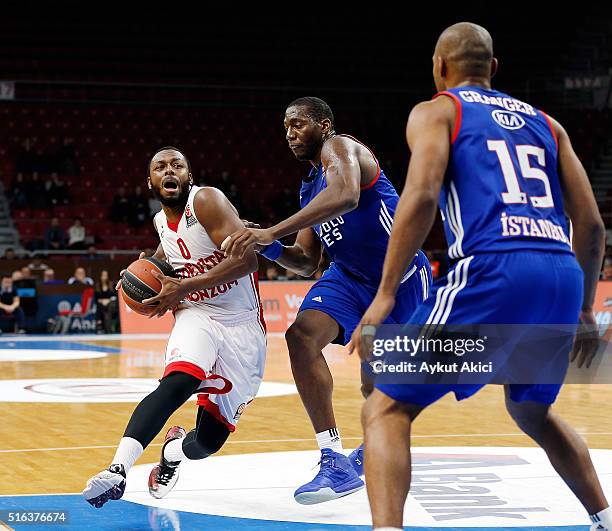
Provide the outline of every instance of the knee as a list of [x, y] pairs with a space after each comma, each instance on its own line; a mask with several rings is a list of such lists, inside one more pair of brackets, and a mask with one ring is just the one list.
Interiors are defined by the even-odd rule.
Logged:
[[367, 399], [362, 407], [361, 418], [362, 426], [365, 432], [369, 429], [373, 429], [378, 422], [386, 422], [390, 419], [396, 420], [401, 419], [410, 426], [414, 421], [423, 409], [423, 406], [399, 402], [378, 391], [373, 391]]
[[361, 413], [361, 419], [363, 430], [366, 431], [379, 416], [379, 411], [374, 399], [368, 398], [364, 403]]
[[292, 324], [286, 332], [285, 335], [290, 357], [292, 361], [300, 361], [305, 358], [308, 351], [311, 350], [314, 344], [312, 337], [305, 328], [296, 322]]
[[228, 427], [207, 413], [205, 417], [198, 427], [187, 434], [183, 447], [183, 451], [188, 458], [193, 460], [202, 459], [214, 454], [220, 450], [225, 443], [230, 434]]
[[197, 389], [201, 383], [200, 379], [189, 374], [181, 372], [173, 372], [162, 378], [158, 387], [150, 394], [156, 396], [163, 400], [174, 404], [178, 407], [188, 400]]
[[214, 454], [220, 450], [225, 443], [230, 433], [226, 428], [222, 430], [212, 431], [207, 431], [199, 435], [197, 439], [201, 451], [204, 457]]
[[507, 399], [506, 408], [511, 417], [518, 427], [526, 434], [535, 439], [542, 431], [545, 426], [548, 419], [548, 409], [534, 409], [519, 403], [513, 402]]

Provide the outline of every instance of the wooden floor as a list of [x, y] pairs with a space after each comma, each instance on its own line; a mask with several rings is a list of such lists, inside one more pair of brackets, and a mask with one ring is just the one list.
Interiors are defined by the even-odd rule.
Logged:
[[[80, 493], [88, 477], [108, 465], [135, 404], [130, 403], [14, 403], [1, 396], [0, 470], [9, 470], [16, 481], [0, 482], [0, 494]], [[414, 446], [532, 446], [531, 441], [522, 435], [504, 413], [502, 388], [489, 386], [473, 398], [458, 404], [453, 398], [447, 397], [423, 413], [416, 423], [413, 442]], [[122, 352], [97, 359], [69, 361], [1, 362], [0, 379], [65, 378], [95, 377], [99, 378], [160, 377], [165, 343], [162, 339], [147, 340], [125, 338], [94, 344], [120, 348]], [[241, 419], [237, 430], [220, 454], [315, 449], [316, 445], [309, 421], [297, 395], [259, 398], [249, 407]], [[555, 409], [586, 438], [590, 447], [612, 449], [612, 417], [609, 406], [612, 401], [612, 385], [568, 385], [563, 390]], [[358, 363], [339, 347], [330, 347], [325, 353], [335, 378], [334, 397], [336, 416], [346, 449], [357, 446], [362, 438], [359, 417], [362, 400], [359, 390]], [[271, 336], [265, 380], [292, 383], [284, 338]], [[192, 402], [183, 406], [167, 424], [180, 424], [190, 430], [194, 421], [196, 405]], [[152, 462], [158, 459], [160, 440], [159, 435], [142, 457], [140, 462]]]

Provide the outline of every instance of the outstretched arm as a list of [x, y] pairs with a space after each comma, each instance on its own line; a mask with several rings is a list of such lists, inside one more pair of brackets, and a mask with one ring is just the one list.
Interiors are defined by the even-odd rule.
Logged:
[[361, 178], [361, 171], [357, 151], [353, 141], [343, 137], [334, 137], [326, 142], [322, 148], [321, 159], [325, 173], [327, 186], [307, 205], [297, 213], [269, 229], [274, 239], [278, 239], [302, 229], [309, 228], [321, 223], [335, 218], [356, 208], [359, 202]]
[[295, 243], [291, 246], [283, 247], [282, 253], [275, 261], [285, 268], [305, 277], [309, 277], [315, 273], [319, 265], [321, 259], [322, 251], [321, 243], [315, 235], [313, 229], [304, 229], [299, 231]]
[[327, 186], [307, 205], [294, 215], [267, 229], [244, 229], [232, 235], [230, 240], [225, 247], [226, 253], [241, 256], [247, 248], [255, 244], [268, 245], [277, 239], [335, 218], [356, 208], [360, 198], [361, 171], [357, 149], [354, 142], [343, 137], [334, 137], [324, 144], [321, 155], [321, 159], [326, 175]]
[[[408, 144], [412, 153], [405, 185], [395, 213], [393, 226], [389, 241], [381, 280], [376, 297], [364, 315], [349, 344], [349, 351], [359, 350], [362, 325], [378, 325], [384, 321], [393, 308], [398, 287], [405, 270], [405, 265], [416, 253], [424, 241], [434, 222], [440, 190], [449, 159], [451, 134], [455, 113], [454, 103], [449, 99], [441, 97], [435, 100], [417, 105], [411, 113], [408, 122], [406, 135]], [[360, 356], [366, 356], [366, 352], [360, 352]]]

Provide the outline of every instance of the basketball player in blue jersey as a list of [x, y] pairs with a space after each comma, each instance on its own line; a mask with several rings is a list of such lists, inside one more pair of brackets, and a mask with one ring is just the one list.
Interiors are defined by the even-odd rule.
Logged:
[[[439, 94], [431, 101], [418, 104], [409, 115], [406, 138], [412, 153], [405, 187], [397, 210], [378, 293], [351, 339], [349, 350], [357, 349], [363, 359], [367, 359], [367, 341], [361, 344], [362, 334], [370, 336], [392, 310], [405, 261], [414, 254], [432, 226], [439, 197], [452, 265], [446, 279], [441, 279], [407, 322], [414, 324], [540, 323], [595, 324], [592, 308], [595, 289], [602, 258], [604, 228], [587, 176], [571, 146], [567, 133], [557, 122], [526, 103], [491, 89], [491, 79], [497, 68], [490, 35], [483, 27], [462, 22], [445, 30], [438, 40], [433, 57], [433, 74]], [[409, 490], [411, 467], [409, 442], [413, 420], [425, 408], [452, 390], [459, 400], [477, 392], [481, 385], [394, 385], [377, 383], [362, 412], [365, 435], [365, 468], [374, 529], [403, 530], [403, 508]], [[551, 463], [591, 515], [593, 530], [612, 531], [612, 513], [604, 496], [584, 441], [551, 410], [561, 385], [509, 385], [505, 388], [507, 409], [517, 425], [546, 451]], [[593, 331], [575, 341], [571, 357], [588, 366], [597, 350], [597, 333]], [[564, 207], [572, 222], [574, 255], [569, 242]], [[566, 344], [568, 360], [572, 344]]]
[[[293, 101], [285, 111], [286, 140], [298, 160], [311, 162], [311, 171], [303, 181], [300, 192], [301, 211], [268, 229], [246, 228], [233, 234], [224, 247], [227, 253], [237, 257], [254, 245], [268, 245], [261, 254], [302, 276], [311, 276], [319, 266], [323, 247], [334, 261], [306, 296], [295, 321], [286, 333], [293, 375], [303, 402], [313, 425], [321, 452], [320, 471], [313, 480], [297, 489], [294, 499], [303, 504], [314, 504], [341, 497], [361, 489], [364, 485], [359, 476], [363, 474], [362, 447], [358, 448], [347, 458], [344, 454], [332, 407], [333, 380], [321, 349], [333, 341], [345, 344], [374, 296], [380, 277], [394, 213], [399, 197], [370, 150], [352, 137], [335, 133], [333, 112], [324, 101], [311, 96]], [[427, 294], [431, 281], [431, 272], [427, 258], [416, 248], [412, 256], [406, 258], [395, 307], [386, 321], [390, 323], [404, 322]], [[294, 246], [284, 247], [277, 239], [297, 232]], [[365, 383], [362, 387], [363, 395], [371, 393], [372, 385]]]

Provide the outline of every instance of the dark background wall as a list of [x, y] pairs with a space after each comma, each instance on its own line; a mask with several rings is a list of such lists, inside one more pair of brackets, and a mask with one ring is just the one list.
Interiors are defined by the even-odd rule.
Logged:
[[[77, 215], [82, 217], [91, 242], [99, 249], [139, 249], [157, 245], [151, 224], [111, 219], [111, 205], [121, 186], [131, 195], [136, 185], [144, 185], [146, 161], [155, 148], [168, 144], [179, 145], [191, 159], [197, 183], [219, 186], [238, 207], [242, 216], [269, 225], [296, 210], [299, 181], [308, 168], [294, 160], [285, 143], [281, 117], [288, 102], [302, 95], [316, 95], [328, 101], [336, 114], [337, 130], [355, 135], [371, 146], [400, 191], [409, 158], [404, 138], [405, 122], [414, 103], [432, 97], [431, 54], [440, 31], [456, 21], [469, 20], [482, 24], [492, 32], [500, 68], [494, 86], [545, 110], [565, 124], [588, 171], [596, 172], [607, 155], [610, 129], [610, 72], [612, 52], [612, 20], [608, 6], [575, 6], [571, 9], [536, 5], [479, 3], [448, 9], [441, 5], [427, 6], [425, 12], [354, 5], [338, 16], [330, 14], [329, 7], [306, 4], [265, 13], [232, 6], [231, 11], [199, 14], [180, 5], [139, 5], [101, 4], [88, 13], [82, 4], [67, 2], [44, 6], [33, 3], [8, 2], [3, 6], [5, 23], [0, 34], [0, 79], [15, 81], [15, 100], [0, 101], [0, 174], [10, 206], [10, 217], [25, 249], [39, 249], [50, 217], [57, 214], [66, 228]], [[56, 169], [69, 191], [69, 202], [58, 204], [30, 200], [18, 205], [14, 199], [15, 179], [23, 160], [34, 158], [39, 168], [22, 171], [26, 189], [31, 189], [32, 172], [45, 182]], [[603, 213], [608, 217], [612, 177], [594, 182]], [[56, 159], [67, 139], [74, 154], [74, 167], [67, 172]], [[426, 243], [426, 248], [443, 254], [445, 243], [438, 225]]]

